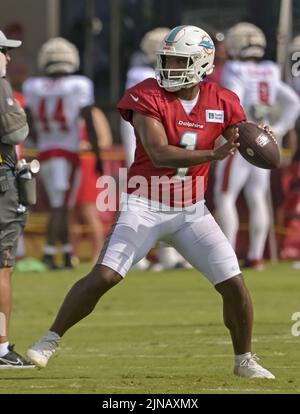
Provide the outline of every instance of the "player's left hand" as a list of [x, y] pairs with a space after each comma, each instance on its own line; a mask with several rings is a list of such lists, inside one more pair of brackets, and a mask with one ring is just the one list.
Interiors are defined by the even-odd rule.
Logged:
[[213, 159], [216, 160], [222, 160], [228, 156], [229, 155], [233, 155], [237, 149], [240, 145], [238, 141], [239, 137], [239, 129], [237, 128], [233, 128], [230, 137], [227, 138], [227, 142], [213, 151]]

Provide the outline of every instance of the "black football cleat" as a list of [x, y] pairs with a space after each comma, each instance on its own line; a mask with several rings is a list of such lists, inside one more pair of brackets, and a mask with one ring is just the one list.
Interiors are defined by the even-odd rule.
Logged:
[[9, 348], [9, 352], [5, 355], [2, 357], [0, 357], [0, 369], [22, 369], [35, 368], [35, 365], [23, 358], [21, 355], [14, 351], [14, 345], [10, 345]]
[[53, 271], [55, 271], [60, 270], [59, 266], [56, 264], [54, 260], [54, 256], [52, 255], [45, 254], [42, 259], [42, 262], [47, 266], [48, 270]]
[[63, 268], [66, 269], [72, 269], [74, 268], [73, 259], [72, 255], [69, 253], [65, 253], [64, 256], [64, 264]]

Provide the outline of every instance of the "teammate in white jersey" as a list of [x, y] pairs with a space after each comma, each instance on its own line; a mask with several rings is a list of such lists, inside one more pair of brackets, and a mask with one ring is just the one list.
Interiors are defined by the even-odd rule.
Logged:
[[[230, 29], [226, 37], [226, 43], [229, 54], [233, 60], [228, 61], [224, 67], [222, 84], [239, 96], [242, 105], [249, 119], [261, 124], [270, 123], [269, 118], [272, 108], [278, 100], [281, 104], [281, 109], [279, 117], [271, 127], [279, 142], [285, 134], [294, 124], [299, 113], [300, 105], [298, 97], [290, 87], [281, 81], [279, 69], [274, 62], [263, 60], [266, 46], [266, 40], [262, 31], [251, 23], [238, 23]], [[218, 212], [219, 224], [235, 249], [236, 239], [239, 223], [236, 202], [239, 193], [243, 188], [249, 211], [249, 246], [247, 258], [245, 265], [258, 269], [263, 268], [263, 256], [265, 243], [269, 228], [269, 215], [267, 201], [267, 195], [270, 179], [270, 171], [259, 168], [247, 162], [238, 152], [217, 163], [216, 173], [215, 200]]]
[[64, 258], [64, 268], [72, 267], [71, 259], [72, 249], [69, 239], [69, 211], [74, 206], [79, 182], [79, 150], [80, 136], [79, 121], [82, 117], [87, 124], [88, 135], [97, 158], [96, 169], [101, 172], [102, 168], [92, 113], [94, 101], [93, 84], [87, 77], [73, 74], [79, 69], [79, 54], [75, 46], [64, 38], [52, 38], [43, 45], [38, 55], [38, 65], [44, 76], [30, 78], [26, 80], [23, 86], [25, 97], [33, 122], [41, 164], [41, 176], [48, 196], [51, 209], [48, 225], [47, 236], [47, 242], [44, 248], [44, 261], [51, 270], [57, 268], [54, 258], [56, 251], [55, 242], [61, 242]]
[[[281, 176], [283, 191], [283, 201], [281, 205], [281, 210], [282, 224], [285, 229], [280, 246], [280, 257], [285, 260], [296, 260], [293, 264], [293, 268], [300, 269], [300, 264], [299, 260], [300, 256], [300, 216], [299, 211], [300, 195], [299, 191], [300, 181], [300, 116], [298, 118], [294, 129], [290, 130], [285, 138], [286, 158], [286, 164], [287, 168], [284, 169]], [[291, 43], [290, 47], [291, 81], [291, 85], [300, 98], [300, 35], [297, 35]]]

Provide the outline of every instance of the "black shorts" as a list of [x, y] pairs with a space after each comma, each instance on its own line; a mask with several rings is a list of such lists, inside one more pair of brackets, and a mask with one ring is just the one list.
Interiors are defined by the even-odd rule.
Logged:
[[14, 266], [15, 262], [15, 256], [19, 238], [24, 229], [27, 217], [27, 212], [18, 213], [19, 201], [16, 179], [13, 177], [9, 177], [9, 189], [4, 193], [0, 193], [0, 268]]

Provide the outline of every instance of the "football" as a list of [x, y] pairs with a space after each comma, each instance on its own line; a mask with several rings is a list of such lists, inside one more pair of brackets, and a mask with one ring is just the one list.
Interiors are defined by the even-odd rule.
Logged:
[[278, 167], [280, 163], [280, 154], [277, 142], [273, 135], [257, 125], [256, 123], [245, 121], [247, 122], [241, 122], [236, 125], [239, 130], [239, 141], [240, 145], [238, 149], [240, 153], [247, 161], [256, 166], [265, 169], [273, 169]]

